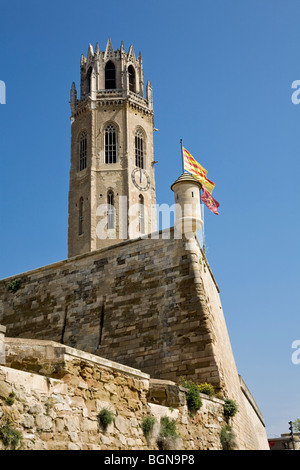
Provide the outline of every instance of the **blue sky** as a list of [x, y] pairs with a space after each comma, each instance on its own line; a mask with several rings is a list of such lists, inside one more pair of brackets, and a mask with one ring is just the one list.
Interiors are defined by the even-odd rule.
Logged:
[[0, 79], [6, 83], [6, 105], [0, 105], [0, 153], [1, 161], [0, 184], [0, 279], [67, 258], [67, 215], [70, 149], [69, 91], [73, 81], [79, 86], [79, 66], [81, 53], [87, 54], [89, 42], [103, 50], [110, 36], [115, 50], [123, 41], [127, 51], [132, 43], [136, 54], [142, 51], [145, 80], [151, 79], [154, 95], [155, 125], [159, 130], [154, 136], [156, 171], [157, 202], [173, 204], [173, 194], [169, 187], [181, 173], [180, 138], [191, 153], [208, 171], [208, 176], [216, 185], [213, 195], [220, 203], [219, 217], [205, 210], [205, 233], [208, 260], [221, 290], [221, 299], [238, 370], [252, 392], [265, 418], [268, 435], [273, 436], [288, 431], [288, 421], [300, 417], [300, 365], [291, 364], [292, 342], [300, 339], [299, 274], [299, 236], [300, 106], [292, 103], [292, 82], [300, 79], [300, 2], [296, 0], [177, 0], [110, 2], [91, 0], [11, 1], [1, 5], [0, 58]]

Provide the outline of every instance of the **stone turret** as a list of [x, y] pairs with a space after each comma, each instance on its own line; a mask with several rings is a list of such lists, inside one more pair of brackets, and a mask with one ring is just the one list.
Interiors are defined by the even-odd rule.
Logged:
[[186, 238], [189, 239], [193, 238], [198, 231], [202, 228], [203, 222], [201, 214], [200, 197], [200, 190], [202, 187], [201, 183], [194, 178], [191, 174], [184, 172], [173, 184], [171, 188], [174, 193], [175, 199], [175, 231], [177, 232], [177, 236], [181, 234]]

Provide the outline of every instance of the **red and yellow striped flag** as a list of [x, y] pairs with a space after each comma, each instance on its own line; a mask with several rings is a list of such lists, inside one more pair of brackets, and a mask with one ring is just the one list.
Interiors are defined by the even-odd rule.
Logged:
[[209, 193], [213, 193], [212, 192], [215, 186], [215, 183], [211, 182], [207, 177], [207, 170], [204, 169], [192, 156], [183, 146], [182, 151], [183, 149], [184, 165], [184, 170], [185, 170], [191, 173], [195, 178], [199, 180]]

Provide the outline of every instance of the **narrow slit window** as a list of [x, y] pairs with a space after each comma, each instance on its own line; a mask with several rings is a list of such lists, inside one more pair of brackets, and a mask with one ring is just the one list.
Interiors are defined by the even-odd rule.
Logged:
[[117, 162], [117, 142], [116, 129], [111, 125], [110, 125], [106, 128], [105, 133], [105, 163], [108, 164], [112, 164]]
[[141, 195], [139, 195], [139, 232], [141, 233], [145, 233], [145, 229], [144, 212], [144, 197]]
[[115, 227], [115, 216], [114, 199], [114, 195], [112, 191], [109, 191], [107, 195], [107, 204], [108, 208], [107, 215], [107, 223], [108, 229], [114, 229]]
[[136, 167], [141, 168], [139, 169], [144, 169], [144, 142], [142, 133], [140, 131], [136, 133], [135, 140], [135, 161]]
[[82, 235], [84, 232], [84, 202], [82, 197], [79, 202], [79, 235]]
[[87, 134], [86, 132], [82, 132], [80, 136], [79, 143], [79, 170], [81, 171], [85, 169], [87, 165]]

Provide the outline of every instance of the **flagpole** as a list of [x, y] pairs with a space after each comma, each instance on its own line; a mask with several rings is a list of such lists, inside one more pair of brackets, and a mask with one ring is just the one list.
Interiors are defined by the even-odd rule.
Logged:
[[204, 222], [204, 205], [200, 196], [200, 204], [202, 219], [203, 223], [202, 228], [202, 247], [204, 254], [206, 253], [205, 240]]
[[182, 139], [180, 139], [181, 149], [182, 165], [182, 171], [184, 174], [185, 169], [184, 171], [184, 162], [183, 147], [183, 143]]

